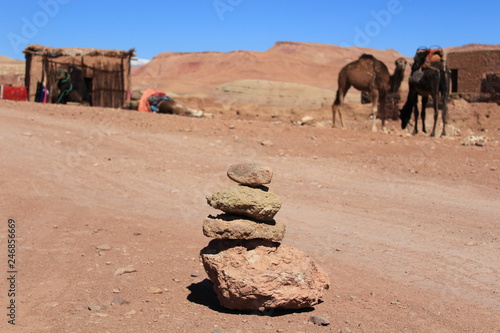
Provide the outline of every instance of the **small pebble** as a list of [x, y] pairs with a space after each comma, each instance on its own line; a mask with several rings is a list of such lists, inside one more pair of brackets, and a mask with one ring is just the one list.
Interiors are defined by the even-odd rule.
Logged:
[[57, 302], [49, 302], [44, 304], [46, 305], [44, 306], [50, 307], [54, 307], [60, 304]]
[[126, 266], [128, 267], [123, 267], [116, 270], [114, 274], [116, 276], [122, 275], [126, 273], [132, 273], [137, 271], [134, 267], [130, 266]]
[[121, 296], [120, 295], [116, 295], [113, 300], [110, 304], [113, 305], [118, 305], [129, 304], [130, 302], [125, 299]]
[[273, 142], [269, 140], [263, 140], [262, 142], [261, 140], [261, 145], [264, 146], [273, 146]]
[[163, 289], [156, 287], [148, 287], [147, 289], [147, 293], [152, 294], [159, 294], [163, 293]]
[[330, 324], [329, 320], [323, 317], [319, 316], [311, 316], [310, 319], [311, 322], [318, 326], [327, 326]]
[[111, 250], [111, 246], [108, 244], [103, 244], [96, 246], [96, 249], [100, 251], [107, 251]]
[[88, 306], [88, 310], [93, 311], [101, 311], [106, 309], [106, 306], [97, 304], [92, 304]]

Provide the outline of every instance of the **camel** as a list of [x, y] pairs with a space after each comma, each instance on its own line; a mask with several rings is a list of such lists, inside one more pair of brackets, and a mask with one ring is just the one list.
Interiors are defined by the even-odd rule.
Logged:
[[176, 114], [177, 115], [197, 117], [202, 117], [204, 113], [203, 111], [189, 108], [182, 104], [178, 103], [173, 99], [169, 99], [167, 100], [163, 100], [159, 102], [158, 107], [158, 113]]
[[441, 99], [442, 106], [442, 118], [443, 126], [441, 136], [446, 136], [447, 108], [447, 100], [449, 95], [450, 79], [450, 72], [443, 58], [442, 50], [438, 49], [419, 49], [414, 59], [415, 60], [412, 66], [412, 73], [409, 79], [409, 90], [407, 100], [400, 112], [401, 125], [404, 130], [410, 121], [412, 110], [414, 113], [414, 122], [415, 120], [413, 135], [418, 134], [418, 121], [419, 113], [417, 104], [419, 95], [422, 96], [422, 109], [421, 113], [422, 127], [422, 131], [426, 133], [425, 119], [426, 117], [426, 107], [430, 96], [432, 98], [434, 110], [434, 121], [432, 131], [430, 135], [431, 137], [435, 136], [437, 121], [439, 113], [438, 108], [438, 104]]
[[335, 127], [335, 119], [337, 111], [342, 125], [345, 128], [341, 112], [341, 107], [344, 102], [344, 98], [348, 90], [351, 86], [363, 92], [369, 92], [371, 97], [372, 105], [372, 116], [373, 120], [372, 131], [377, 132], [376, 122], [378, 109], [382, 114], [382, 128], [385, 132], [385, 106], [387, 94], [390, 93], [395, 94], [399, 89], [401, 83], [404, 77], [404, 72], [407, 62], [404, 58], [399, 58], [395, 61], [396, 67], [392, 76], [390, 74], [386, 65], [372, 55], [368, 54], [362, 54], [359, 59], [344, 66], [339, 73], [338, 80], [338, 88], [335, 101], [332, 106], [332, 110], [333, 120], [332, 127]]
[[50, 89], [58, 93], [52, 95], [52, 102], [59, 104], [67, 104], [67, 102], [75, 102], [86, 105], [91, 105], [91, 100], [86, 87], [82, 71], [74, 66], [69, 66], [68, 71], [60, 67], [57, 71], [57, 77], [58, 79], [55, 84], [55, 89]]
[[166, 114], [172, 114], [186, 116], [196, 117], [200, 118], [209, 115], [201, 110], [192, 109], [178, 102], [164, 93], [164, 92], [153, 89], [147, 89], [145, 90], [136, 90], [132, 92], [131, 99], [130, 101], [124, 104], [123, 108], [127, 109], [136, 110], [143, 112], [152, 112]]

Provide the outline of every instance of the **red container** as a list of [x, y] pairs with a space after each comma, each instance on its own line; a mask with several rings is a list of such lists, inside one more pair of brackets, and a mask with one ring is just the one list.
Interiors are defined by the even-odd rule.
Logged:
[[0, 86], [0, 99], [7, 99], [21, 101], [27, 101], [28, 98], [27, 89], [24, 87]]

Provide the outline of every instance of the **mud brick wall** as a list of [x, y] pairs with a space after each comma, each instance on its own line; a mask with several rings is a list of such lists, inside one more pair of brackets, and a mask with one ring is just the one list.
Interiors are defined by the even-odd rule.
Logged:
[[[485, 83], [487, 74], [495, 74], [500, 76], [500, 51], [496, 50], [492, 50], [490, 51], [477, 51], [465, 52], [449, 53], [447, 57], [448, 66], [452, 71], [452, 89], [455, 88], [457, 93], [468, 94], [478, 99], [481, 95], [481, 90], [483, 94], [489, 89], [481, 88]], [[453, 83], [454, 79], [454, 75], [456, 75], [455, 84]]]

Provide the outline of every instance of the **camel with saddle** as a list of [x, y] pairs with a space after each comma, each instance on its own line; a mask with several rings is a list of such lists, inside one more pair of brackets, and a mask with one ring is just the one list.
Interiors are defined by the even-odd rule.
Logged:
[[401, 123], [402, 129], [405, 129], [410, 122], [412, 111], [414, 114], [414, 128], [413, 133], [415, 136], [418, 132], [418, 120], [419, 116], [418, 103], [418, 95], [422, 96], [422, 107], [421, 111], [422, 131], [426, 134], [426, 127], [425, 123], [426, 115], [426, 108], [429, 98], [431, 96], [434, 110], [434, 121], [432, 130], [430, 136], [435, 136], [437, 121], [439, 113], [439, 101], [442, 105], [442, 122], [443, 126], [441, 136], [446, 136], [447, 108], [447, 102], [449, 94], [450, 84], [450, 72], [444, 59], [444, 54], [443, 49], [439, 48], [419, 48], [416, 53], [412, 67], [412, 71], [409, 80], [409, 90], [407, 100], [400, 112]]

